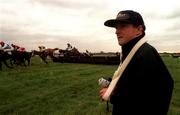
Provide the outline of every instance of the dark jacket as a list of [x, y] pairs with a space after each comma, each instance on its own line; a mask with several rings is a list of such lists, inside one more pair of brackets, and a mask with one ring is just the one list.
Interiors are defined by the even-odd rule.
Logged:
[[[144, 43], [138, 50], [135, 54], [125, 70], [122, 75], [117, 84], [115, 89], [112, 94], [110, 100], [113, 105], [113, 115], [166, 115], [169, 107], [172, 94], [173, 86], [173, 80], [166, 67], [156, 50], [150, 45], [148, 43]], [[135, 38], [124, 46], [122, 48], [123, 57], [122, 59], [124, 62], [124, 60], [132, 48], [141, 38]]]

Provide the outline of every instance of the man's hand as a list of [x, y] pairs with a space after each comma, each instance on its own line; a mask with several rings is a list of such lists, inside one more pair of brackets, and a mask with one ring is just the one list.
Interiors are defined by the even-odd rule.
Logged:
[[108, 88], [102, 88], [101, 90], [100, 88], [99, 95], [101, 98], [102, 100], [103, 95], [104, 95]]

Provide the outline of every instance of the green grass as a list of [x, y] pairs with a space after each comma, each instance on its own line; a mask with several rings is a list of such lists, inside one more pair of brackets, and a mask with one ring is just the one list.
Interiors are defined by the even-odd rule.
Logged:
[[180, 58], [179, 58], [163, 57], [163, 59], [168, 68], [168, 69], [172, 76], [174, 80], [174, 88], [173, 93], [172, 100], [170, 108], [169, 113], [168, 115], [180, 115]]
[[[110, 115], [110, 113], [106, 113], [105, 109], [107, 104], [103, 102], [98, 97], [99, 87], [97, 81], [100, 77], [107, 77], [111, 76], [116, 69], [118, 65], [99, 65], [87, 64], [55, 63], [51, 62], [47, 65], [40, 61], [38, 57], [34, 57], [32, 61], [31, 66], [27, 67], [18, 67], [11, 69], [7, 68], [3, 66], [3, 71], [0, 72], [0, 114], [3, 115]], [[173, 98], [169, 113], [169, 115], [180, 115], [180, 70], [180, 59], [175, 59], [168, 57], [164, 57], [163, 59], [165, 62], [174, 79], [175, 83], [175, 88], [173, 94]]]

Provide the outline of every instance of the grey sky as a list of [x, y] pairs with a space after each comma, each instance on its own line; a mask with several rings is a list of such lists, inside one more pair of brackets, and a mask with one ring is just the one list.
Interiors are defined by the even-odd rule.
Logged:
[[172, 51], [170, 52], [178, 51], [180, 52], [180, 9], [180, 3], [176, 0], [159, 0], [158, 2], [155, 0], [148, 1], [138, 0], [134, 1], [130, 0], [90, 0], [47, 0], [0, 0], [0, 40], [10, 43], [14, 43], [23, 46], [29, 50], [33, 49], [37, 49], [38, 45], [44, 45], [52, 48], [57, 47], [62, 48], [66, 48], [66, 44], [69, 42], [70, 43], [81, 51], [85, 51], [86, 49], [93, 52], [98, 51], [113, 51], [115, 52], [120, 50], [115, 34], [115, 30], [112, 28], [108, 28], [103, 25], [104, 21], [108, 19], [115, 18], [117, 13], [121, 10], [130, 9], [135, 10], [141, 13], [144, 18], [145, 24], [147, 28], [146, 32], [146, 36], [149, 40], [149, 43], [156, 47], [158, 51]]

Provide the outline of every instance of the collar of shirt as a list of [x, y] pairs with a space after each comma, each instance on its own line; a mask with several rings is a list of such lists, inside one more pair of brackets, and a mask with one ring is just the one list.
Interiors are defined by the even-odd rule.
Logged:
[[133, 39], [121, 47], [122, 49], [122, 56], [121, 61], [123, 62], [131, 50], [138, 41], [142, 38], [143, 38], [144, 34], [143, 36], [141, 35]]

